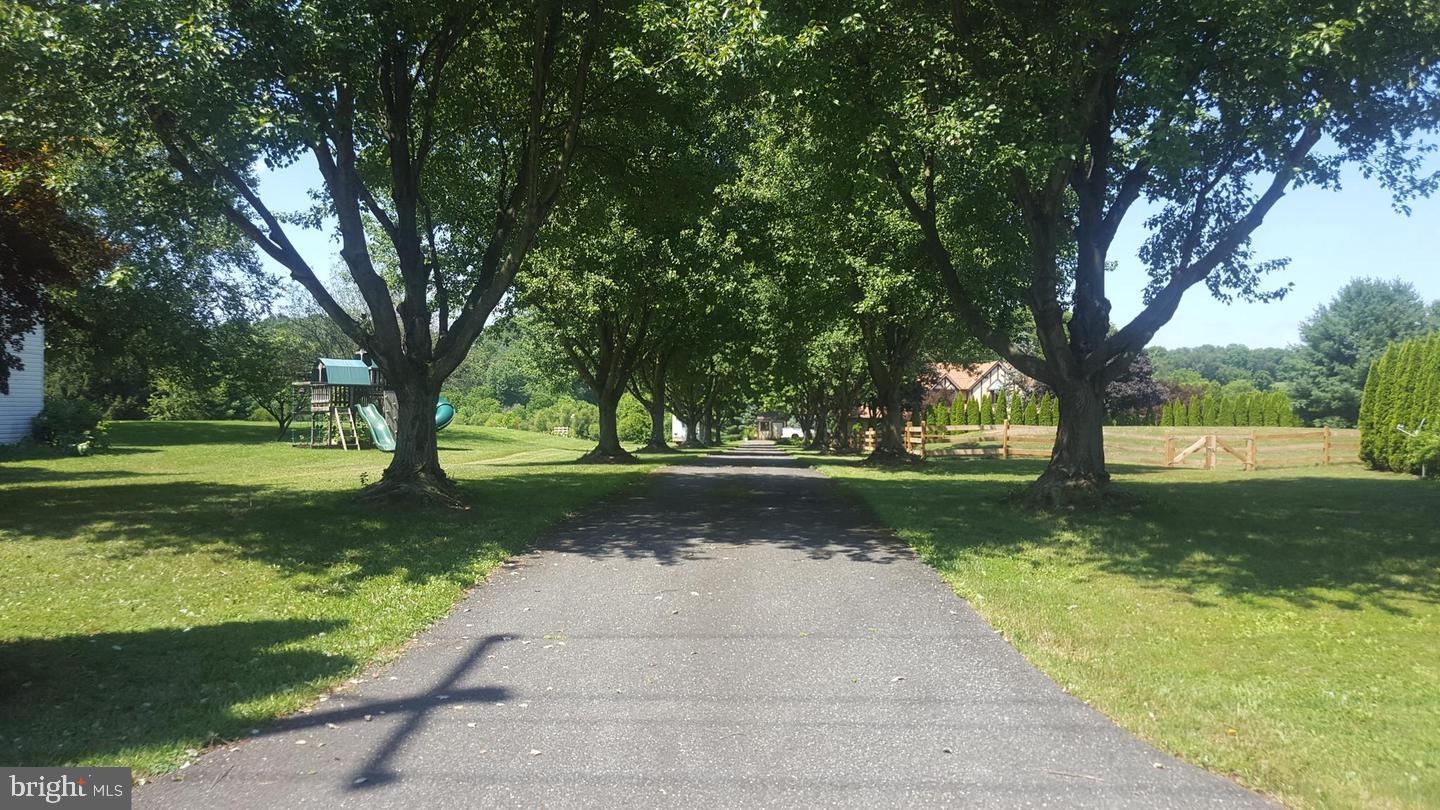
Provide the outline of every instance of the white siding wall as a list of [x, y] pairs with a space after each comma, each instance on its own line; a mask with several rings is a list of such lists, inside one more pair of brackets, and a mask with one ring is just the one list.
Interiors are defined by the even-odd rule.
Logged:
[[44, 362], [43, 352], [44, 348], [43, 327], [37, 327], [36, 331], [27, 336], [20, 354], [25, 370], [11, 372], [9, 380], [9, 395], [0, 395], [0, 444], [13, 444], [25, 438], [29, 433], [31, 419], [41, 410], [43, 398]]

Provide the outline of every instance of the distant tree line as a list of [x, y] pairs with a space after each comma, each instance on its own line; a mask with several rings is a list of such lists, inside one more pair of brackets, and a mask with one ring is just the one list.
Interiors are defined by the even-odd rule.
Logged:
[[1440, 459], [1440, 330], [1429, 335], [1391, 344], [1371, 367], [1366, 382], [1359, 420], [1362, 432], [1361, 459], [1373, 468], [1401, 472], [1417, 472], [1426, 464], [1432, 472]]
[[1239, 344], [1152, 349], [1155, 379], [1166, 390], [1165, 400], [1178, 405], [1198, 398], [1237, 397], [1280, 390], [1288, 395], [1300, 424], [1348, 427], [1356, 425], [1369, 369], [1392, 342], [1401, 341], [1440, 327], [1440, 301], [1428, 305], [1409, 282], [1359, 277], [1348, 284], [1300, 326], [1301, 343], [1287, 348], [1253, 348]]

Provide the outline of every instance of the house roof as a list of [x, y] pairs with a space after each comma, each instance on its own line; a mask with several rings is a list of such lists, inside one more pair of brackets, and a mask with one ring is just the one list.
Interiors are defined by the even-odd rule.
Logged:
[[943, 386], [947, 384], [955, 390], [960, 391], [970, 391], [998, 365], [1000, 361], [991, 361], [967, 366], [940, 364], [934, 365], [933, 370], [937, 377], [937, 386]]
[[319, 358], [318, 364], [325, 368], [325, 382], [338, 385], [366, 386], [371, 385], [371, 377], [370, 366], [362, 360], [353, 359]]

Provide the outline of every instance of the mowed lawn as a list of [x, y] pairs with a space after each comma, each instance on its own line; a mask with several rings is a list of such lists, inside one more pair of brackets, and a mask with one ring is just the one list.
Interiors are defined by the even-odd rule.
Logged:
[[358, 504], [352, 498], [363, 480], [376, 481], [389, 457], [379, 451], [302, 450], [271, 441], [273, 427], [233, 423], [121, 423], [111, 427], [115, 450], [103, 455], [35, 460], [0, 455], [0, 763], [30, 765], [69, 763], [132, 765], [139, 775], [173, 769], [205, 744], [244, 735], [271, 717], [298, 709], [324, 690], [397, 650], [408, 638], [444, 614], [464, 590], [569, 512], [636, 482], [662, 462], [623, 467], [572, 464], [591, 443], [535, 433], [455, 426], [440, 434], [442, 464], [460, 483], [472, 510], [459, 512]]
[[1135, 733], [1191, 762], [1234, 777], [1294, 807], [1440, 807], [1440, 485], [1348, 467], [1275, 470], [1255, 473], [1119, 468], [1118, 484], [1139, 500], [1127, 510], [1095, 516], [1056, 517], [1026, 510], [1003, 500], [1041, 472], [1042, 462], [965, 459], [933, 461], [914, 471], [873, 470], [845, 460], [809, 456], [814, 464], [861, 496], [1031, 661], [1066, 688]]

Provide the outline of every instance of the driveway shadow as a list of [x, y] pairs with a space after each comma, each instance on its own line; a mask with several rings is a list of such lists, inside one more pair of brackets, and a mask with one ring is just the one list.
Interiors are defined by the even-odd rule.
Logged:
[[862, 510], [834, 482], [811, 471], [783, 452], [745, 447], [697, 459], [658, 476], [647, 487], [620, 500], [588, 510], [556, 531], [542, 547], [594, 557], [647, 558], [665, 566], [712, 556], [717, 545], [766, 544], [798, 551], [815, 560], [841, 556], [856, 561], [884, 564], [912, 556], [908, 548]]

